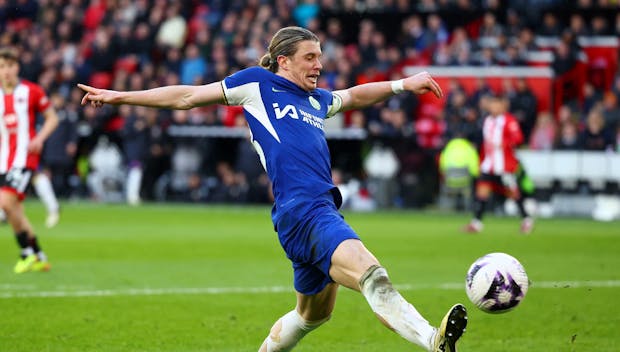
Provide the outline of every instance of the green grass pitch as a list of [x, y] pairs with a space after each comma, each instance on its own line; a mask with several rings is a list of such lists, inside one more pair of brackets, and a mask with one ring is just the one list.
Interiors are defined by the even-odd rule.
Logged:
[[[51, 272], [16, 275], [11, 272], [18, 252], [9, 226], [0, 227], [0, 351], [21, 352], [124, 351], [256, 351], [275, 320], [293, 308], [292, 271], [272, 229], [269, 207], [238, 207], [170, 205], [146, 205], [138, 207], [84, 203], [64, 203], [61, 223], [50, 231], [43, 227], [44, 212], [39, 202], [27, 202], [27, 212], [53, 265]], [[532, 236], [518, 234], [518, 219], [487, 216], [483, 234], [466, 236], [458, 231], [469, 218], [469, 214], [439, 214], [431, 212], [394, 211], [363, 214], [345, 213], [345, 217], [387, 269], [404, 296], [435, 326], [452, 303], [461, 302], [469, 308], [469, 325], [458, 351], [598, 351], [620, 351], [617, 333], [620, 322], [620, 222], [600, 223], [588, 220], [565, 219], [539, 220]], [[305, 337], [295, 351], [421, 351], [378, 323], [361, 295], [341, 287], [332, 321]], [[463, 288], [466, 270], [478, 256], [495, 251], [511, 253], [523, 263], [533, 284], [521, 306], [505, 314], [493, 315], [480, 312], [468, 301]]]

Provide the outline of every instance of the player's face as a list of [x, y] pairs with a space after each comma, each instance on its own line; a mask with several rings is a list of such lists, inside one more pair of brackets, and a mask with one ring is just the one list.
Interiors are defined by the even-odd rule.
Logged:
[[488, 106], [489, 112], [492, 116], [498, 116], [504, 113], [505, 111], [505, 102], [501, 99], [491, 99], [489, 102]]
[[0, 58], [0, 83], [5, 86], [8, 85], [14, 85], [17, 83], [17, 79], [19, 70], [19, 66], [16, 61]]
[[302, 41], [297, 44], [297, 51], [291, 57], [287, 57], [281, 68], [285, 70], [287, 78], [291, 80], [305, 90], [309, 91], [316, 89], [318, 80], [322, 66], [320, 59], [322, 54], [319, 42], [308, 40], [306, 41]]

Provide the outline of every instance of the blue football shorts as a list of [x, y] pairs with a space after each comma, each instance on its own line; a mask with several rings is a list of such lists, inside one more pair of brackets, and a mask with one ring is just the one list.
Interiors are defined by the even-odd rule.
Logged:
[[292, 262], [294, 273], [294, 286], [297, 291], [308, 296], [321, 292], [326, 286], [333, 281], [329, 275], [332, 255], [339, 244], [348, 239], [360, 239], [354, 231], [344, 220], [343, 216], [339, 213], [334, 201], [332, 194], [328, 192], [317, 199], [314, 199], [291, 210], [281, 216], [277, 224], [279, 240], [287, 256]]

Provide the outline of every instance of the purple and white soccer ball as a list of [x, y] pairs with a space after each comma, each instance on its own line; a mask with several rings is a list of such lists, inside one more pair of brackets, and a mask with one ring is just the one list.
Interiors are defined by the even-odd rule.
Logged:
[[482, 310], [489, 313], [501, 313], [506, 312], [516, 307], [524, 298], [527, 293], [529, 285], [528, 277], [523, 266], [516, 258], [504, 253], [490, 253], [478, 259], [472, 264], [467, 273], [466, 282], [466, 292], [468, 297], [472, 303]]

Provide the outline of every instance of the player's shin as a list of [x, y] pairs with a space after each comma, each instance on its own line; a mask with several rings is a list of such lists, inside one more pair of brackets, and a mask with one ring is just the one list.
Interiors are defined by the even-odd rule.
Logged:
[[259, 351], [262, 352], [291, 351], [300, 340], [308, 333], [317, 328], [324, 323], [328, 321], [330, 317], [317, 321], [309, 322], [302, 318], [296, 310], [293, 310], [282, 317], [275, 323], [271, 330], [269, 335], [265, 340]]
[[34, 234], [33, 237], [29, 239], [30, 246], [38, 257], [39, 261], [43, 261], [41, 262], [47, 261], [47, 257], [45, 253], [43, 251], [38, 241], [38, 238]]
[[394, 287], [390, 281], [386, 271], [382, 266], [373, 266], [360, 278], [360, 285], [361, 291], [371, 307], [373, 311], [384, 324], [407, 340], [428, 350], [432, 347], [432, 342], [436, 329], [430, 325], [410, 303], [406, 301]]
[[58, 213], [59, 209], [59, 204], [53, 189], [53, 187], [49, 178], [46, 174], [40, 172], [36, 177], [33, 183], [37, 195], [44, 204], [48, 213]]
[[128, 204], [133, 205], [138, 205], [140, 202], [140, 191], [142, 176], [142, 169], [138, 167], [132, 167], [129, 171], [127, 179], [127, 192], [126, 197]]
[[27, 231], [21, 231], [23, 232], [16, 233], [15, 236], [17, 242], [19, 247], [20, 247], [21, 252], [20, 254], [22, 259], [26, 257], [35, 253], [32, 247], [31, 246]]
[[483, 216], [486, 208], [487, 200], [479, 197], [476, 197], [473, 206], [474, 218], [479, 221], [482, 221]]

